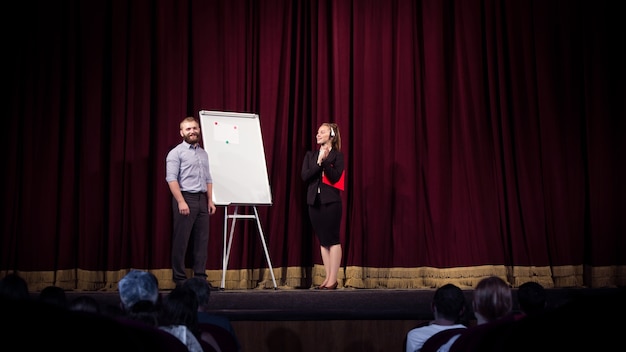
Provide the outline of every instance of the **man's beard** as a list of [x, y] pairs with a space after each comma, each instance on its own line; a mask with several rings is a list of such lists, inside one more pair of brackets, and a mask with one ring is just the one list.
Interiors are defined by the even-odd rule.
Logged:
[[184, 137], [185, 142], [189, 143], [190, 144], [195, 144], [199, 142], [199, 136], [196, 134], [189, 134]]

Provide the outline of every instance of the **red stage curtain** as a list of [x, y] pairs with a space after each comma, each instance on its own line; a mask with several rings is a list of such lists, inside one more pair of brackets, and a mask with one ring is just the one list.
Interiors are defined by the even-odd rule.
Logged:
[[[608, 1], [403, 0], [379, 1], [220, 0], [216, 1], [66, 1], [14, 1], [3, 14], [5, 114], [2, 229], [0, 272], [21, 271], [35, 288], [52, 283], [84, 289], [114, 288], [119, 277], [130, 268], [154, 270], [169, 285], [171, 218], [170, 194], [164, 177], [166, 152], [179, 142], [178, 123], [186, 116], [197, 116], [200, 110], [255, 112], [260, 116], [274, 205], [258, 208], [273, 266], [280, 285], [302, 286], [319, 277], [319, 247], [308, 220], [300, 168], [305, 151], [315, 148], [315, 134], [322, 121], [338, 122], [347, 169], [342, 232], [344, 259], [343, 285], [358, 287], [428, 287], [451, 281], [470, 287], [484, 275], [503, 275], [514, 285], [535, 279], [549, 286], [625, 285], [626, 244], [625, 137], [626, 27], [617, 3]], [[238, 225], [229, 263], [229, 287], [268, 285], [267, 265], [255, 224], [246, 221]], [[222, 276], [223, 207], [212, 217], [208, 272], [214, 282]]]

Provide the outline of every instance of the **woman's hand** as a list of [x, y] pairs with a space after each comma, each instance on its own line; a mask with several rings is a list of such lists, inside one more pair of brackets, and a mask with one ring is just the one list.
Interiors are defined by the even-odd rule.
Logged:
[[327, 158], [329, 151], [327, 147], [326, 146], [322, 146], [319, 153], [317, 163], [319, 165]]

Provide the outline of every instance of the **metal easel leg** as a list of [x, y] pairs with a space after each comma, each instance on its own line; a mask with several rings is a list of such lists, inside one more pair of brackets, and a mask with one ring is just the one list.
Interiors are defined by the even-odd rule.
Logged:
[[256, 206], [253, 207], [261, 240], [264, 250], [266, 258], [272, 279], [274, 287], [274, 289], [277, 289], [277, 286], [274, 273], [273, 272], [273, 268], [271, 262], [264, 235], [261, 226]]
[[227, 261], [227, 235], [228, 213], [228, 205], [226, 205], [224, 211], [224, 216], [223, 239], [223, 265], [221, 283], [219, 288], [224, 289], [225, 285], [225, 278], [228, 259]]
[[[223, 241], [224, 245], [223, 254], [223, 266], [222, 275], [221, 288], [224, 289], [225, 287], [225, 277], [231, 249], [236, 219], [239, 217], [238, 212], [238, 206], [234, 206], [234, 212], [232, 215], [228, 215], [228, 206], [225, 207], [224, 228]], [[228, 237], [228, 243], [226, 232], [227, 234], [228, 218], [232, 219], [231, 223], [230, 234]]]

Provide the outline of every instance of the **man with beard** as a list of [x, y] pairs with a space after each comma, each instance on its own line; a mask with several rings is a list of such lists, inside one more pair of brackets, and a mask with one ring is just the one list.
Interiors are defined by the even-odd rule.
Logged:
[[185, 271], [185, 260], [188, 244], [192, 239], [193, 276], [206, 279], [206, 272], [207, 250], [209, 235], [209, 215], [214, 214], [216, 210], [212, 197], [212, 178], [210, 172], [208, 153], [200, 146], [200, 127], [198, 121], [193, 117], [186, 117], [180, 124], [180, 135], [184, 140], [169, 152], [166, 158], [166, 180], [172, 195], [173, 226], [172, 259], [173, 281], [179, 287], [187, 278]]

